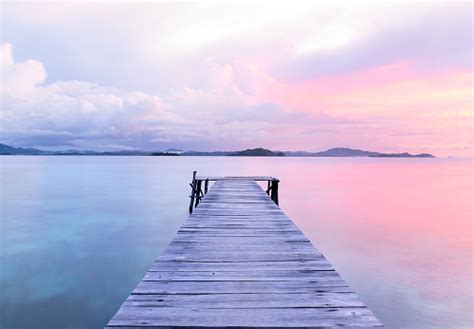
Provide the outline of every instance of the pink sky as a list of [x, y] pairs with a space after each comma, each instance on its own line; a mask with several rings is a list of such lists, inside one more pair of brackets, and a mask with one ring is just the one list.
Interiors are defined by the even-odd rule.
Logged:
[[314, 151], [340, 146], [390, 152], [407, 151], [415, 153], [427, 152], [442, 156], [472, 156], [473, 121], [472, 8], [470, 3], [425, 2], [414, 4], [407, 2], [388, 3], [364, 2], [328, 4], [302, 1], [296, 6], [293, 2], [273, 4], [269, 2], [219, 3], [110, 3], [2, 4], [1, 67], [2, 81], [1, 142], [14, 145], [54, 149], [68, 148], [89, 149], [133, 149], [158, 150], [170, 147], [203, 150], [230, 150], [261, 146], [273, 149]]

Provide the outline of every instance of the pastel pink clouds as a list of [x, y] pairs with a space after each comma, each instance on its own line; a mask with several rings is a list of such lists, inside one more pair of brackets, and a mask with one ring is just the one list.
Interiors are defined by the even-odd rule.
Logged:
[[[195, 4], [48, 4], [47, 14], [36, 17], [42, 5], [22, 4], [6, 6], [5, 35], [12, 39], [21, 59], [14, 61], [11, 43], [2, 43], [2, 141], [20, 146], [87, 147], [114, 144], [129, 148], [158, 149], [173, 147], [188, 149], [235, 149], [260, 146], [276, 149], [319, 150], [336, 146], [343, 146], [391, 152], [404, 151], [466, 156], [472, 155], [472, 34], [468, 30], [473, 20], [462, 4], [379, 4], [371, 6], [306, 2], [269, 6], [259, 2], [250, 4], [199, 3]], [[49, 37], [40, 43], [38, 34]], [[32, 40], [34, 47], [22, 40]]]
[[[63, 81], [47, 84], [45, 70], [42, 63], [33, 60], [17, 63], [13, 61], [11, 44], [2, 44], [2, 116], [4, 123], [2, 131], [4, 135], [37, 133], [58, 135], [80, 146], [83, 139], [115, 139], [119, 145], [121, 139], [133, 138], [136, 134], [146, 134], [152, 142], [187, 140], [198, 137], [205, 131], [209, 138], [233, 138], [237, 137], [251, 144], [262, 144], [277, 148], [311, 150], [316, 143], [321, 148], [350, 144], [359, 147], [381, 150], [410, 150], [414, 148], [419, 152], [436, 152], [440, 154], [465, 154], [472, 150], [463, 148], [471, 143], [472, 113], [471, 105], [472, 91], [470, 87], [472, 72], [452, 71], [432, 73], [418, 70], [415, 63], [407, 62], [380, 66], [344, 76], [297, 81], [278, 80], [248, 61], [222, 65], [209, 60], [209, 81], [206, 89], [184, 88], [166, 99], [136, 91], [131, 92], [81, 81]], [[385, 145], [398, 145], [390, 149]]]

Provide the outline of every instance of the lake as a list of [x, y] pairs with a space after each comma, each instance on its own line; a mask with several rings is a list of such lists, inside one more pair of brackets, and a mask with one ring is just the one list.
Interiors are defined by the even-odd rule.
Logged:
[[102, 328], [141, 279], [154, 260], [167, 245], [187, 216], [192, 170], [204, 175], [266, 175], [280, 178], [280, 206], [333, 265], [350, 286], [358, 293], [387, 328], [472, 328], [473, 165], [472, 160], [450, 159], [304, 158], [164, 157], [25, 156], [0, 156], [1, 187], [0, 228], [0, 327], [4, 329], [17, 328]]

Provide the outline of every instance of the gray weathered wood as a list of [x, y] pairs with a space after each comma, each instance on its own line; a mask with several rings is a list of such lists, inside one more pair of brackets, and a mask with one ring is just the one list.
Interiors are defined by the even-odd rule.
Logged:
[[214, 185], [209, 189], [170, 244], [154, 263], [141, 281], [108, 324], [107, 328], [321, 328], [338, 326], [359, 327], [381, 326], [380, 322], [344, 281], [325, 258], [261, 188], [254, 181], [279, 181], [275, 178], [262, 176], [248, 178], [196, 177], [197, 180], [215, 181]]

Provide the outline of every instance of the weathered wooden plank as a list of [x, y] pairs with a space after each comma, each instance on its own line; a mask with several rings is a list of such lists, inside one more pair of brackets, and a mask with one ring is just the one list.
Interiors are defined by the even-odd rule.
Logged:
[[190, 308], [194, 307], [207, 308], [225, 308], [229, 309], [242, 308], [261, 308], [263, 304], [267, 308], [311, 308], [334, 307], [364, 307], [365, 305], [355, 293], [342, 293], [327, 292], [323, 293], [280, 294], [196, 294], [169, 295], [169, 294], [145, 295], [130, 295], [126, 302], [129, 306], [148, 307], [173, 307]]
[[198, 221], [188, 221], [182, 228], [210, 229], [271, 229], [276, 228], [280, 229], [283, 228], [287, 228], [296, 229], [296, 226], [286, 221], [279, 222], [275, 221], [264, 221], [258, 222], [249, 220], [245, 221], [235, 221], [231, 222], [227, 220], [224, 222], [216, 222], [215, 220], [209, 221], [204, 220]]
[[297, 280], [302, 281], [311, 281], [316, 278], [321, 279], [329, 279], [340, 278], [334, 270], [323, 271], [313, 270], [288, 271], [276, 270], [271, 271], [267, 270], [263, 270], [261, 271], [246, 272], [238, 271], [198, 271], [200, 272], [192, 271], [181, 272], [179, 271], [148, 271], [143, 279], [145, 281], [156, 281], [160, 280], [167, 281], [180, 281], [184, 280], [201, 281], [237, 281], [241, 280], [250, 281], [293, 281]]
[[[312, 252], [311, 246], [307, 244], [303, 245], [298, 243], [294, 244], [290, 243], [275, 243], [267, 245], [259, 243], [259, 241], [255, 241], [246, 245], [242, 245], [236, 246], [233, 253], [244, 254], [253, 252], [257, 249], [259, 253], [271, 253], [277, 250], [281, 253], [284, 252], [303, 252], [308, 253]], [[166, 252], [172, 253], [191, 252], [195, 253], [199, 252], [208, 253], [214, 253], [219, 252], [222, 254], [231, 252], [223, 248], [221, 251], [216, 251], [216, 246], [220, 247], [223, 245], [217, 245], [216, 243], [203, 241], [202, 243], [191, 240], [185, 245], [176, 241], [171, 244], [166, 248]]]
[[[247, 263], [243, 261], [242, 255], [233, 255], [229, 253], [226, 259], [221, 255], [190, 255], [185, 253], [183, 254], [164, 254], [157, 259], [160, 261], [181, 260], [185, 260], [188, 262], [214, 262], [218, 261], [223, 262], [232, 262]], [[245, 259], [248, 261], [259, 262], [265, 262], [269, 263], [274, 262], [301, 261], [309, 261], [316, 260], [320, 259], [317, 254], [301, 255], [285, 255], [275, 254], [273, 255], [247, 255]]]
[[196, 179], [201, 180], [205, 180], [214, 181], [223, 180], [227, 181], [232, 180], [232, 184], [237, 184], [241, 181], [243, 181], [244, 185], [247, 181], [262, 181], [275, 180], [276, 178], [269, 176], [247, 176], [243, 177], [239, 176], [197, 176]]
[[334, 269], [325, 259], [321, 258], [320, 260], [314, 261], [298, 261], [276, 262], [201, 262], [171, 261], [158, 261], [153, 264], [149, 271], [162, 271], [166, 270], [175, 271], [239, 271], [251, 272], [264, 269], [271, 270], [285, 270], [289, 271], [308, 270], [317, 270]]
[[[269, 236], [265, 238], [265, 241], [256, 239], [255, 237], [251, 237], [249, 236], [243, 237], [239, 243], [243, 243], [247, 242], [249, 243], [254, 242], [258, 243], [260, 240], [260, 244], [264, 244], [264, 242], [273, 243], [284, 243], [282, 242], [291, 243], [308, 243], [309, 241], [305, 237], [297, 236], [293, 235], [288, 237], [278, 236]], [[206, 237], [207, 234], [202, 233], [198, 234], [177, 234], [172, 242], [188, 240], [189, 236], [191, 239], [188, 241], [211, 242], [215, 239], [214, 238], [211, 240]], [[234, 245], [236, 245], [235, 240], [231, 238], [235, 235], [231, 235], [229, 237], [223, 236], [215, 236], [216, 243], [234, 242]], [[233, 232], [228, 232], [230, 234]]]
[[141, 281], [133, 291], [132, 294], [181, 294], [185, 293], [192, 294], [215, 294], [252, 293], [304, 293], [327, 292], [353, 292], [341, 278], [337, 279], [329, 280], [324, 279], [305, 282], [306, 281], [270, 281], [197, 281], [189, 281], [185, 283], [181, 281]]
[[371, 311], [364, 307], [354, 308], [260, 308], [226, 309], [210, 309], [197, 306], [193, 308], [170, 308], [140, 307], [123, 305], [121, 311], [109, 322], [109, 327], [119, 327], [125, 325], [139, 327], [160, 327], [177, 328], [181, 327], [192, 328], [196, 327], [201, 328], [300, 328], [325, 328], [339, 326], [359, 327], [380, 326], [380, 324], [373, 315]]
[[216, 177], [216, 181], [169, 245], [153, 264], [145, 276], [109, 323], [107, 328], [271, 328], [316, 328], [338, 326], [362, 327], [381, 326], [378, 320], [338, 274], [332, 266], [260, 187], [253, 180], [269, 180], [273, 177], [256, 177], [252, 180], [239, 178], [224, 179]]

